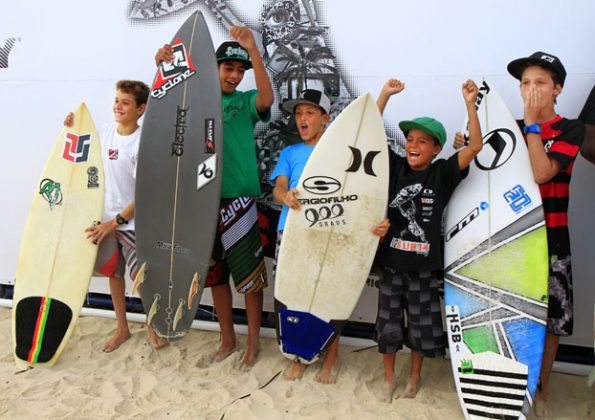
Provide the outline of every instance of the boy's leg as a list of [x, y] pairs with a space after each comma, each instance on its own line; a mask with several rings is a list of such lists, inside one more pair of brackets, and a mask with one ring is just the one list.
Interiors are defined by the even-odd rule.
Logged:
[[307, 366], [298, 362], [292, 362], [292, 364], [287, 368], [283, 374], [284, 379], [293, 381], [301, 379], [305, 370]]
[[419, 385], [422, 365], [423, 363], [423, 356], [418, 353], [414, 351], [411, 351], [411, 365], [410, 372], [407, 385], [402, 395], [403, 398], [415, 398], [416, 395], [419, 389]]
[[233, 319], [232, 298], [230, 285], [227, 283], [211, 287], [211, 291], [221, 333], [221, 343], [219, 348], [212, 358], [214, 362], [222, 361], [235, 351], [236, 347], [236, 339], [233, 327]]
[[316, 375], [314, 379], [317, 382], [324, 384], [336, 384], [340, 366], [338, 353], [339, 345], [339, 341], [340, 337], [338, 335], [333, 341], [330, 346], [324, 359], [323, 365], [319, 372]]
[[240, 364], [240, 370], [247, 370], [254, 365], [259, 352], [259, 338], [262, 315], [263, 301], [263, 290], [258, 290], [260, 291], [249, 293], [244, 295], [246, 310], [248, 325], [248, 334], [245, 351]]
[[126, 317], [125, 285], [125, 281], [123, 277], [109, 277], [109, 284], [110, 292], [115, 314], [116, 322], [116, 331], [112, 337], [104, 344], [102, 351], [108, 353], [113, 351], [130, 338], [131, 335]]
[[377, 398], [382, 402], [390, 403], [392, 400], [394, 392], [396, 388], [397, 384], [394, 372], [396, 357], [396, 352], [394, 353], [383, 354], [384, 381], [381, 391]]
[[546, 335], [540, 375], [540, 381], [534, 403], [535, 414], [539, 417], [551, 416], [551, 411], [547, 404], [549, 380], [557, 352], [560, 336], [567, 336], [572, 334], [573, 326], [573, 301], [571, 256], [562, 257], [552, 256], [550, 262], [548, 281], [548, 308], [547, 331]]

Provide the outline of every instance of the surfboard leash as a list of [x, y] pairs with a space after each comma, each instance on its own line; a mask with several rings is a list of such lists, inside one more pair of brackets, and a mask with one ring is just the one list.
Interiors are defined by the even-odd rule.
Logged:
[[[257, 388], [256, 391], [264, 389], [267, 386], [277, 378], [282, 372], [283, 371], [279, 371], [271, 377], [267, 382]], [[244, 395], [233, 400], [229, 403], [228, 403], [226, 408], [224, 409], [226, 410], [237, 401], [250, 397], [253, 393], [249, 393], [245, 395]], [[226, 414], [225, 411], [220, 418], [219, 420], [223, 420]]]

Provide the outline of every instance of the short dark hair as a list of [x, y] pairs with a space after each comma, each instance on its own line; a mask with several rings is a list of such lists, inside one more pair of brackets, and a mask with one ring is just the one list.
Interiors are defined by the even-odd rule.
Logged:
[[150, 90], [148, 86], [144, 82], [140, 81], [132, 80], [121, 80], [116, 83], [116, 89], [134, 96], [137, 107], [147, 103]]
[[521, 73], [521, 78], [527, 68], [535, 66], [539, 67], [543, 69], [549, 73], [554, 83], [554, 85], [563, 85], [563, 83], [560, 78], [560, 75], [550, 67], [544, 66], [537, 64], [532, 64], [528, 63], [528, 64], [524, 66], [521, 70], [520, 75]]

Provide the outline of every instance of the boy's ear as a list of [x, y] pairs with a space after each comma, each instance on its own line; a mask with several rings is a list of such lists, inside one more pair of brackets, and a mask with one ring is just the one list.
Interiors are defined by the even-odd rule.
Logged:
[[138, 109], [138, 117], [140, 118], [144, 113], [146, 109], [146, 102], [145, 104], [141, 104]]
[[562, 90], [562, 86], [559, 84], [555, 84], [553, 91], [553, 92], [556, 97], [561, 94]]

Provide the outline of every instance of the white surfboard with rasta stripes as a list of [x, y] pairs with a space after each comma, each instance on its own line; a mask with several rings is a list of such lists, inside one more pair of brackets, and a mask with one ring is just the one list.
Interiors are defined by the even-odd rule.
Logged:
[[544, 343], [548, 293], [547, 288], [548, 268], [547, 243], [540, 192], [534, 181], [525, 143], [517, 124], [493, 86], [484, 81], [476, 102], [483, 135], [484, 148], [471, 165], [469, 174], [454, 193], [448, 205], [445, 226], [445, 313], [454, 377], [463, 412], [467, 418], [524, 418], [528, 415], [538, 382]]
[[13, 324], [12, 333], [16, 367], [23, 368], [32, 365], [53, 366], [64, 348], [73, 330], [85, 297], [92, 274], [98, 247], [86, 239], [84, 229], [101, 220], [104, 198], [104, 181], [99, 140], [87, 107], [82, 103], [74, 114], [74, 127], [64, 128], [57, 139], [40, 178], [24, 230], [17, 267], [13, 301]]

